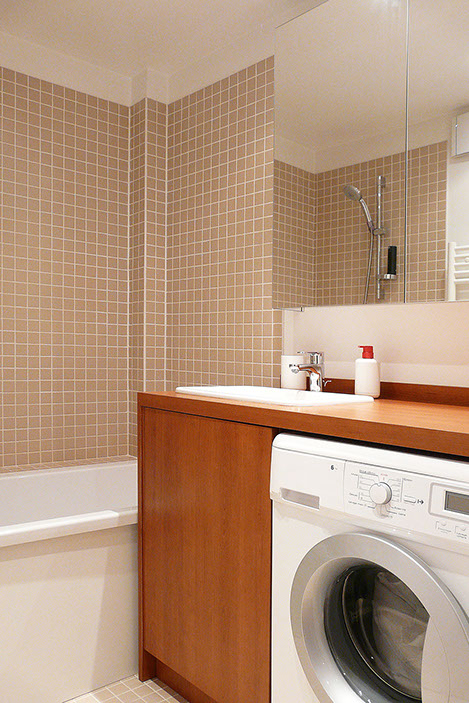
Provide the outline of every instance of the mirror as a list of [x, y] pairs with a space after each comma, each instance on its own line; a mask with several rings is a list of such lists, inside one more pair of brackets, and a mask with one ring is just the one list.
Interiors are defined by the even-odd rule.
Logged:
[[290, 308], [318, 305], [432, 301], [469, 299], [469, 69], [466, 46], [469, 29], [469, 15], [459, 0], [434, 4], [429, 0], [356, 0], [352, 5], [346, 0], [328, 0], [277, 30], [275, 68], [274, 254], [273, 273], [273, 307]]

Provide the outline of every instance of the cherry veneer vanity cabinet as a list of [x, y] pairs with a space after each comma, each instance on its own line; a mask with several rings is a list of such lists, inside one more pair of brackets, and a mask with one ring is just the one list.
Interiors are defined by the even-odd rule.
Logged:
[[270, 428], [148, 408], [140, 412], [142, 440], [141, 463], [142, 498], [141, 529], [141, 603], [142, 647], [141, 678], [158, 675], [195, 703], [269, 703], [270, 591], [270, 559], [271, 555], [269, 481], [270, 452], [273, 434]]
[[158, 676], [193, 703], [269, 703], [271, 511], [269, 492], [271, 442], [280, 430], [306, 432], [469, 457], [469, 408], [388, 401], [352, 406], [333, 406], [313, 409], [266, 406], [166, 393], [139, 395], [140, 591], [140, 679]]

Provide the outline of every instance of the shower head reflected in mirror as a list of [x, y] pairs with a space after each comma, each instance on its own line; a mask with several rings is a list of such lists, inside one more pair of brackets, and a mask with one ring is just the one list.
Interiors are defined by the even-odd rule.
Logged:
[[394, 258], [390, 265], [388, 260], [388, 274], [383, 277], [381, 273], [381, 238], [387, 233], [383, 226], [382, 200], [383, 190], [386, 186], [386, 179], [383, 175], [379, 175], [377, 181], [377, 225], [375, 226], [368, 207], [359, 189], [353, 185], [347, 184], [343, 187], [343, 192], [346, 197], [351, 200], [359, 203], [364, 213], [369, 231], [369, 246], [368, 263], [366, 281], [363, 303], [367, 302], [369, 288], [373, 254], [376, 239], [376, 299], [381, 300], [383, 296], [382, 286], [384, 278], [389, 279], [396, 276], [395, 270], [395, 248], [390, 259]]
[[365, 215], [368, 227], [371, 233], [373, 232], [374, 228], [374, 224], [368, 207], [366, 202], [363, 197], [360, 190], [356, 187], [352, 185], [346, 185], [343, 189], [345, 196], [350, 199], [359, 202]]
[[355, 201], [359, 201], [362, 197], [361, 193], [359, 189], [352, 185], [346, 185], [343, 189], [344, 194], [350, 199]]

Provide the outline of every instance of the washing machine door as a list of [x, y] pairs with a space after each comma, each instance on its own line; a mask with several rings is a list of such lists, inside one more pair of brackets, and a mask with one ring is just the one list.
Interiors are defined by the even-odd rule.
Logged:
[[317, 699], [324, 703], [469, 703], [469, 623], [465, 613], [450, 591], [420, 558], [405, 548], [377, 535], [348, 533], [327, 538], [312, 548], [299, 565], [292, 585], [291, 602], [291, 621], [294, 640], [300, 662]]

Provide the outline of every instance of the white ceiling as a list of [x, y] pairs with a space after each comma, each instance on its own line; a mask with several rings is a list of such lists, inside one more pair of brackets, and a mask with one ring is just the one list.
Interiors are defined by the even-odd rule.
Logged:
[[[411, 145], [418, 146], [421, 130], [423, 143], [427, 143], [430, 121], [435, 134], [434, 141], [446, 139], [453, 115], [469, 110], [469, 0], [447, 0], [443, 3], [432, 0], [410, 0], [408, 58], [406, 47], [407, 25], [407, 6], [403, 0], [354, 0], [353, 5], [347, 0], [329, 0], [328, 2], [279, 29], [275, 55], [276, 85], [276, 136], [285, 139], [284, 151], [294, 145], [304, 145], [308, 151], [288, 161], [310, 170], [331, 168], [405, 150], [406, 118], [411, 128]], [[408, 87], [408, 106], [405, 100]], [[407, 85], [407, 59], [409, 64]], [[289, 160], [284, 154], [278, 157]], [[353, 145], [354, 155], [349, 152]]]
[[78, 0], [0, 0], [0, 30], [15, 37], [116, 72], [129, 78], [149, 68], [169, 76], [189, 65], [197, 64], [202, 58], [221, 51], [242, 37], [262, 33], [318, 4], [310, 0]]
[[390, 11], [387, 3], [378, 4], [373, 0], [355, 0], [353, 13], [347, 0], [332, 0], [279, 29], [276, 51], [276, 119], [281, 131], [294, 141], [321, 144], [333, 140], [345, 144], [353, 138], [358, 139], [380, 130], [384, 120], [393, 124], [405, 120], [406, 74], [406, 17], [404, 3]]

